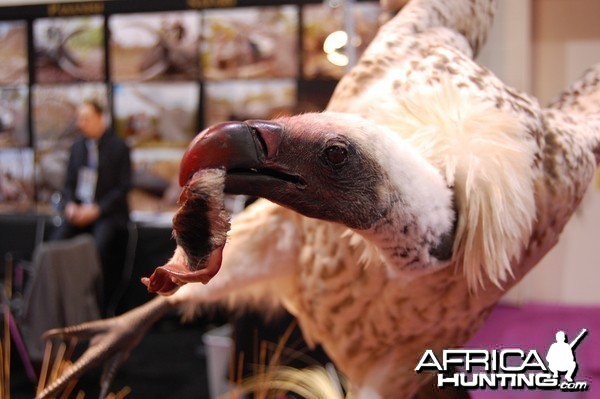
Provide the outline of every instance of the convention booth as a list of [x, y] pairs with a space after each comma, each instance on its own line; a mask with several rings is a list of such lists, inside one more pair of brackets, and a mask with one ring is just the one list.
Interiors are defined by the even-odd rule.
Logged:
[[[262, 119], [324, 110], [339, 80], [354, 65], [378, 31], [382, 9], [378, 1], [354, 0], [147, 0], [108, 0], [0, 5], [0, 280], [4, 285], [2, 300], [3, 326], [11, 331], [1, 341], [12, 340], [12, 357], [0, 359], [13, 365], [14, 378], [9, 387], [16, 394], [31, 391], [32, 380], [36, 382], [45, 348], [37, 338], [44, 330], [125, 313], [154, 298], [140, 281], [169, 260], [176, 248], [172, 223], [181, 190], [178, 179], [179, 164], [189, 142], [204, 128], [223, 121]], [[566, 227], [556, 248], [504, 298], [483, 329], [469, 342], [476, 347], [527, 345], [546, 351], [558, 329], [567, 330], [571, 339], [579, 333], [581, 375], [592, 385], [600, 383], [598, 319], [600, 268], [596, 250], [600, 212], [600, 177], [598, 173], [574, 218]], [[477, 60], [514, 88], [533, 94], [544, 105], [592, 64], [600, 62], [600, 28], [596, 21], [600, 8], [596, 0], [500, 0], [495, 23]], [[251, 314], [237, 325], [229, 315], [218, 311], [201, 315], [192, 330], [180, 325], [177, 313], [149, 333], [148, 343], [133, 354], [117, 386], [131, 386], [133, 397], [215, 397], [231, 388], [231, 376], [246, 377], [242, 358], [228, 359], [235, 345], [252, 349], [255, 357], [267, 351], [258, 340], [278, 340], [295, 321], [284, 315], [278, 326], [264, 325], [260, 313]], [[81, 102], [92, 99], [103, 105], [105, 126], [128, 145], [131, 157], [130, 221], [120, 229], [112, 249], [115, 267], [103, 271], [96, 255], [94, 241], [84, 235], [64, 246], [48, 242], [52, 232], [65, 220], [63, 195], [70, 149], [79, 134], [77, 115]], [[328, 364], [327, 356], [318, 349], [309, 353], [297, 325], [287, 338], [300, 346], [289, 358], [312, 364]], [[234, 215], [254, 198], [227, 196], [226, 205]], [[84, 390], [95, 395], [97, 374], [80, 382]], [[490, 399], [489, 392], [473, 392], [473, 399]], [[581, 392], [577, 398], [595, 398], [590, 392]], [[155, 352], [163, 356], [161, 362], [153, 362]], [[532, 397], [515, 390], [515, 398]], [[173, 351], [156, 349], [173, 345]]]
[[[140, 282], [171, 257], [175, 248], [171, 220], [177, 208], [179, 162], [188, 143], [202, 128], [225, 120], [268, 119], [275, 116], [323, 110], [340, 77], [371, 40], [376, 31], [380, 8], [376, 1], [357, 1], [350, 14], [340, 3], [315, 1], [143, 1], [116, 1], [64, 2], [26, 5], [3, 5], [0, 9], [0, 125], [0, 275], [5, 283], [10, 281], [10, 310], [18, 351], [14, 352], [15, 379], [24, 368], [29, 379], [36, 380], [35, 362], [43, 356], [44, 344], [38, 338], [47, 328], [70, 325], [131, 310], [154, 297]], [[90, 98], [104, 106], [106, 126], [125, 141], [131, 150], [132, 186], [129, 196], [131, 222], [119, 232], [114, 248], [114, 267], [101, 271], [88, 241], [77, 240], [66, 247], [47, 242], [53, 231], [62, 223], [61, 192], [64, 185], [70, 147], [79, 134], [77, 126], [77, 107]], [[223, 391], [224, 376], [209, 366], [211, 392]], [[355, 31], [354, 55], [344, 52], [349, 38], [339, 36], [351, 22]], [[247, 198], [228, 198], [231, 211], [241, 211]], [[201, 319], [198, 331], [204, 331], [206, 322], [223, 323], [222, 315]], [[207, 355], [212, 363], [225, 364], [222, 356]], [[20, 340], [36, 342], [25, 351]], [[215, 342], [211, 334], [205, 341]]]

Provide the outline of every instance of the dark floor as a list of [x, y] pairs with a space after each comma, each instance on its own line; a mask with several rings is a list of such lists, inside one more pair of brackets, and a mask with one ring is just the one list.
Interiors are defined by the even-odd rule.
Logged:
[[[161, 321], [151, 329], [118, 372], [112, 391], [116, 392], [126, 386], [131, 387], [131, 393], [126, 397], [130, 399], [179, 398], [183, 399], [192, 398], [196, 399], [209, 398], [207, 380], [205, 355], [201, 337], [206, 327], [198, 324], [183, 325], [173, 318]], [[30, 399], [34, 396], [35, 386], [26, 379], [20, 360], [13, 356], [11, 399]], [[81, 378], [74, 393], [79, 389], [85, 391], [85, 398], [97, 398], [99, 393], [98, 383], [101, 371], [98, 367]]]
[[[118, 372], [112, 391], [116, 393], [124, 387], [132, 389], [127, 399], [162, 399], [166, 398], [189, 399], [199, 399], [210, 398], [207, 368], [206, 348], [203, 343], [203, 335], [208, 331], [227, 322], [231, 318], [223, 312], [217, 311], [190, 324], [182, 324], [175, 313], [168, 315], [151, 328], [142, 341]], [[232, 336], [236, 343], [236, 349], [244, 353], [244, 368], [238, 372], [243, 374], [233, 379], [229, 377], [229, 369], [223, 371], [223, 379], [235, 380], [249, 376], [258, 365], [270, 364], [270, 355], [286, 335], [286, 349], [278, 359], [278, 363], [300, 368], [310, 365], [327, 363], [328, 359], [319, 348], [312, 351], [307, 348], [292, 317], [287, 314], [282, 314], [266, 323], [259, 313], [250, 313], [235, 317]], [[35, 390], [34, 384], [27, 380], [23, 366], [13, 350], [12, 362], [11, 399], [31, 399]], [[97, 398], [99, 393], [98, 383], [101, 372], [100, 367], [87, 373], [80, 379], [77, 387], [71, 397], [75, 397], [78, 389], [84, 391], [86, 398]], [[265, 357], [258, 342], [264, 343], [267, 349]], [[230, 353], [222, 354], [229, 358]], [[289, 336], [285, 334], [291, 328]]]

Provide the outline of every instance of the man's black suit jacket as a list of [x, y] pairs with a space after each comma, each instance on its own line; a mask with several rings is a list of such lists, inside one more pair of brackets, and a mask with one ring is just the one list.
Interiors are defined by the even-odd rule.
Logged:
[[[124, 141], [110, 131], [106, 131], [98, 141], [98, 176], [95, 197], [95, 202], [99, 205], [101, 212], [100, 217], [112, 219], [116, 222], [127, 222], [129, 218], [129, 210], [127, 195], [131, 185], [131, 168], [130, 151]], [[79, 169], [88, 165], [88, 151], [84, 137], [79, 137], [72, 146], [68, 164], [65, 185], [63, 193], [63, 204], [70, 202], [79, 202], [76, 196]]]

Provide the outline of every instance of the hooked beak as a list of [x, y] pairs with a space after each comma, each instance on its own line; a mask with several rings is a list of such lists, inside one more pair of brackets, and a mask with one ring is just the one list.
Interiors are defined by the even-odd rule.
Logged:
[[226, 170], [225, 187], [225, 192], [229, 194], [243, 194], [271, 198], [269, 194], [275, 192], [280, 194], [285, 191], [300, 188], [305, 184], [303, 179], [296, 173], [288, 169], [286, 165], [278, 160], [279, 149], [284, 137], [284, 128], [279, 124], [268, 121], [247, 121], [245, 122], [228, 122], [217, 124], [203, 131], [191, 142], [182, 159], [179, 179], [180, 185], [184, 186], [187, 182], [198, 170], [210, 168], [221, 168]]
[[[191, 142], [182, 159], [179, 180], [183, 189], [180, 201], [182, 206], [174, 218], [174, 234], [178, 242], [178, 247], [173, 258], [165, 265], [157, 268], [151, 276], [142, 280], [149, 290], [166, 296], [173, 293], [182, 285], [192, 282], [201, 282], [205, 284], [217, 273], [221, 265], [224, 240], [205, 257], [203, 247], [200, 254], [195, 254], [200, 236], [204, 237], [215, 233], [212, 219], [205, 222], [207, 204], [216, 195], [226, 193], [259, 196], [275, 200], [290, 197], [290, 193], [296, 192], [303, 187], [303, 180], [287, 169], [285, 161], [278, 160], [280, 146], [284, 138], [282, 125], [273, 122], [257, 121], [228, 122], [215, 125], [203, 131]], [[218, 173], [225, 170], [224, 185], [208, 190], [213, 195], [198, 195], [196, 188], [201, 180], [206, 182], [207, 174]], [[210, 203], [208, 209], [217, 209], [220, 205]], [[229, 227], [228, 223], [222, 232], [224, 237]], [[198, 226], [208, 227], [207, 232]], [[225, 219], [221, 216], [215, 219]]]

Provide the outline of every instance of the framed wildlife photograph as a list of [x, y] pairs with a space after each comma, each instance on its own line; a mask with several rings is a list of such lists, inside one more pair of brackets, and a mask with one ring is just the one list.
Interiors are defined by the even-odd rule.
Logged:
[[192, 80], [198, 78], [198, 41], [200, 29], [200, 20], [199, 13], [194, 11], [134, 14], [128, 15], [115, 15], [109, 18], [109, 27], [111, 35], [110, 47], [111, 67], [112, 80], [116, 82], [152, 80]]
[[28, 86], [23, 85], [15, 87], [0, 87], [0, 148], [7, 147], [24, 147], [29, 145], [30, 141], [29, 137], [28, 114], [28, 97], [29, 91]]
[[174, 147], [185, 148], [197, 132], [197, 125], [199, 101], [199, 86], [197, 82], [174, 82], [168, 83], [148, 82], [146, 83], [127, 83], [115, 85], [113, 91], [114, 101], [115, 123], [118, 134], [125, 139], [131, 148], [150, 147]]
[[0, 22], [0, 58], [3, 62], [0, 62], [0, 85], [7, 85], [24, 84], [28, 82], [27, 34], [27, 26], [25, 21], [12, 21], [8, 22]]
[[35, 55], [35, 77], [37, 83], [59, 83], [89, 81], [103, 81], [105, 77], [104, 62], [105, 53], [104, 48], [104, 16], [87, 16], [85, 17], [53, 18], [36, 19], [33, 24]]
[[296, 106], [296, 100], [297, 82], [292, 79], [279, 79], [277, 80], [232, 80], [216, 82], [210, 82], [204, 85], [205, 91], [204, 124], [208, 126], [222, 121], [256, 119], [270, 119], [278, 116], [291, 114]]
[[203, 77], [210, 80], [216, 80], [238, 78], [255, 78], [266, 77], [270, 78], [293, 77], [298, 76], [298, 45], [297, 41], [298, 23], [298, 10], [296, 6], [282, 6], [280, 7], [241, 8], [222, 10], [210, 10], [202, 12], [203, 27], [200, 51]]
[[34, 207], [34, 154], [32, 148], [0, 148], [0, 212], [29, 211]]

